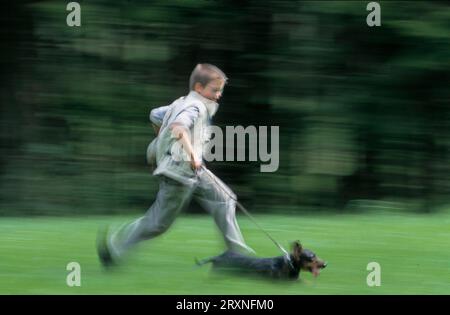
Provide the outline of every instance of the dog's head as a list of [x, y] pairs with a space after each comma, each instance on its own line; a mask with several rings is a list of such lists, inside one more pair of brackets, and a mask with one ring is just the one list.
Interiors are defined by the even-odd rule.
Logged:
[[324, 269], [327, 265], [327, 263], [321, 259], [317, 257], [315, 253], [310, 250], [303, 248], [299, 241], [295, 241], [292, 245], [292, 252], [291, 256], [294, 264], [299, 267], [299, 269], [311, 272], [316, 278], [320, 273], [321, 269]]

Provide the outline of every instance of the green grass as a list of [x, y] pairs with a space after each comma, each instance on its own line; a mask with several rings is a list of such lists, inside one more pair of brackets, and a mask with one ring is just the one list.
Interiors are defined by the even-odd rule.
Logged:
[[[208, 266], [198, 267], [194, 265], [194, 257], [201, 258], [217, 254], [223, 249], [223, 244], [210, 216], [180, 216], [168, 233], [156, 239], [140, 244], [123, 265], [112, 272], [106, 272], [100, 267], [95, 250], [96, 233], [99, 226], [109, 224], [117, 225], [135, 218], [129, 216], [123, 217], [47, 218], [1, 218], [0, 223], [0, 294], [186, 294], [205, 295], [240, 294], [272, 295], [285, 294], [295, 295], [312, 294], [450, 294], [450, 215], [387, 214], [337, 215], [258, 215], [257, 220], [278, 240], [287, 246], [290, 241], [298, 239], [330, 264], [316, 280], [308, 273], [302, 273], [302, 280], [294, 282], [274, 282], [267, 280], [210, 274]], [[238, 220], [247, 242], [262, 256], [274, 256], [279, 254], [277, 248], [246, 218], [240, 215]], [[73, 260], [81, 264], [81, 287], [67, 287], [66, 282], [66, 265]], [[367, 287], [367, 263], [377, 261], [381, 266], [381, 287]]]

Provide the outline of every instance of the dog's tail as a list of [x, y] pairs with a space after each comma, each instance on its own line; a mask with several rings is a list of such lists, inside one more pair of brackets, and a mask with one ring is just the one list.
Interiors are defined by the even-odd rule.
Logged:
[[197, 266], [201, 266], [208, 263], [212, 262], [212, 261], [214, 257], [207, 258], [200, 260], [196, 257], [195, 258], [195, 262]]

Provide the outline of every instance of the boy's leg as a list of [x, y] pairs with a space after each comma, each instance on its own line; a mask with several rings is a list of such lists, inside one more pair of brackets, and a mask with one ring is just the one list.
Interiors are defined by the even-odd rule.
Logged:
[[171, 225], [174, 221], [178, 213], [187, 205], [191, 198], [193, 189], [166, 177], [161, 177], [159, 190], [155, 201], [143, 217], [123, 226], [110, 235], [108, 244], [114, 258], [118, 259], [132, 247], [140, 241], [153, 238], [165, 232]]
[[249, 247], [245, 242], [239, 227], [235, 215], [236, 201], [236, 196], [229, 187], [225, 185], [222, 181], [211, 172], [205, 168], [198, 172], [199, 183], [195, 192], [194, 197], [200, 205], [212, 214], [217, 225], [224, 237], [226, 245], [229, 249], [236, 250], [241, 252], [254, 253], [254, 250]]

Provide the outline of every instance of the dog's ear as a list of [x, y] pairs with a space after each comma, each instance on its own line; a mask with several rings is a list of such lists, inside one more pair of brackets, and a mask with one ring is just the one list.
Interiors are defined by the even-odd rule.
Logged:
[[295, 259], [299, 260], [300, 258], [301, 253], [303, 249], [302, 245], [301, 245], [300, 241], [296, 240], [298, 241], [293, 242], [292, 247], [292, 252]]

